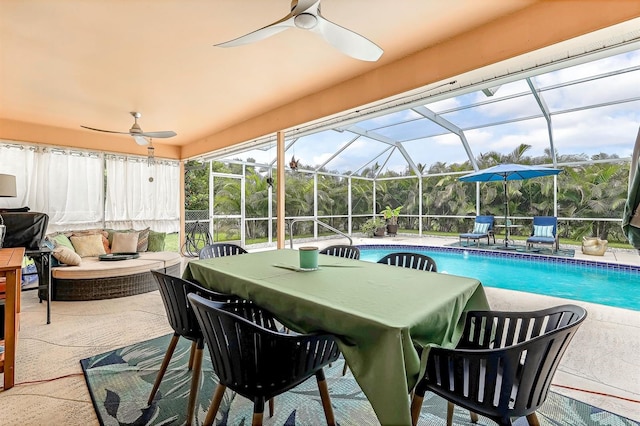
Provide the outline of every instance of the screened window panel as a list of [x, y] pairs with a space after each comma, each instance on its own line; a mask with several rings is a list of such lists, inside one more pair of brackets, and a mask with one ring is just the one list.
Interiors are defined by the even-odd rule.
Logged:
[[626, 99], [640, 98], [640, 70], [637, 71], [603, 78], [548, 90], [542, 92], [544, 97], [551, 112], [555, 112], [569, 109], [582, 108], [590, 106], [613, 102]]
[[468, 161], [468, 157], [459, 137], [455, 134], [449, 133], [449, 134], [405, 142], [402, 144], [413, 160], [416, 165], [423, 165], [425, 174], [433, 165], [444, 164], [451, 164], [456, 163], [461, 164]]
[[329, 130], [306, 136], [300, 138], [286, 150], [285, 155], [286, 162], [284, 166], [288, 167], [289, 160], [293, 157], [300, 161], [300, 165], [306, 168], [310, 167], [314, 169], [319, 167], [325, 163], [334, 153], [356, 136], [346, 132], [338, 132], [333, 130]]
[[552, 86], [571, 82], [579, 79], [590, 78], [594, 76], [613, 72], [640, 65], [640, 49], [634, 51], [626, 52], [589, 62], [546, 73], [533, 77], [537, 87], [543, 89]]
[[[376, 161], [381, 165], [383, 160], [388, 153], [390, 146], [384, 143], [365, 137], [360, 137], [334, 158], [325, 165], [326, 170], [336, 171], [342, 173], [353, 172], [361, 175], [363, 168], [370, 169]], [[355, 136], [355, 134], [348, 132], [349, 135]], [[372, 163], [367, 166], [370, 161]]]
[[358, 215], [362, 214], [366, 215], [372, 213], [373, 197], [373, 182], [370, 180], [352, 178], [352, 209], [351, 213], [354, 215]]
[[[248, 218], [265, 218], [268, 216], [269, 210], [268, 200], [269, 188], [267, 181], [269, 175], [267, 171], [260, 170], [256, 171], [256, 169], [247, 167], [245, 185], [245, 195], [246, 199], [245, 206], [245, 216]], [[274, 170], [271, 175], [272, 177], [276, 174]], [[275, 197], [275, 192], [273, 196]]]
[[378, 129], [374, 132], [396, 141], [403, 141], [443, 134], [444, 133], [448, 133], [449, 131], [436, 124], [432, 121], [425, 118], [405, 122], [395, 125]]
[[348, 182], [347, 178], [321, 174], [319, 174], [317, 179], [318, 181], [318, 216], [331, 215], [348, 215]]
[[525, 80], [520, 80], [492, 87], [495, 91], [492, 96], [488, 96], [481, 90], [476, 91], [431, 103], [426, 104], [425, 106], [436, 113], [446, 113], [456, 109], [472, 106], [483, 102], [497, 100], [514, 95], [528, 93], [530, 90]]
[[[522, 144], [527, 144], [532, 146], [525, 154], [526, 156], [537, 157], [547, 157], [545, 151], [550, 148], [549, 136], [546, 121], [542, 118], [535, 119], [527, 120], [484, 128], [465, 131], [465, 135], [473, 153], [477, 158], [484, 154], [492, 152], [496, 152], [503, 155], [509, 155]], [[513, 158], [508, 162], [517, 162], [517, 158]]]
[[541, 116], [542, 113], [532, 94], [524, 94], [513, 98], [503, 99], [498, 102], [493, 102], [480, 105], [449, 113], [442, 114], [443, 118], [451, 122], [462, 129], [467, 129], [499, 122], [510, 120], [526, 118], [534, 116]]
[[377, 117], [365, 120], [357, 123], [357, 126], [366, 130], [374, 130], [401, 123], [422, 118], [422, 116], [414, 111], [408, 109], [387, 114]]
[[555, 147], [562, 154], [585, 154], [589, 157], [604, 152], [610, 155], [617, 155], [622, 158], [631, 156], [640, 121], [640, 101], [633, 102], [554, 115], [552, 119], [554, 134]]

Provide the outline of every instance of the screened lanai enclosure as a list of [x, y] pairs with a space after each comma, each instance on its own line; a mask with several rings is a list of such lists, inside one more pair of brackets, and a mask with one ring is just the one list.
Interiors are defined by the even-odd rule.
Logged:
[[[399, 233], [457, 233], [470, 231], [475, 214], [494, 215], [498, 226], [504, 221], [505, 199], [502, 183], [459, 182], [459, 176], [502, 163], [541, 165], [563, 169], [558, 176], [509, 182], [507, 198], [510, 222], [523, 225], [512, 229], [511, 234], [529, 235], [532, 216], [558, 216], [560, 237], [581, 241], [583, 236], [596, 236], [613, 241], [626, 242], [619, 226], [627, 193], [630, 160], [640, 123], [640, 51], [627, 48], [596, 57], [584, 57], [458, 88], [455, 79], [424, 90], [423, 93], [286, 132], [285, 201], [287, 236], [304, 237], [359, 233], [363, 223], [386, 207], [400, 208]], [[204, 158], [192, 159], [186, 165], [186, 228], [209, 231], [214, 241], [238, 240], [243, 244], [275, 240], [276, 138], [268, 136]]]

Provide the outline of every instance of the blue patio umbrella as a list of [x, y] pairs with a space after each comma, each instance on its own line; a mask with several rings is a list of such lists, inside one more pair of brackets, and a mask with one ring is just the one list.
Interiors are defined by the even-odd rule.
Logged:
[[492, 167], [465, 175], [459, 178], [460, 181], [471, 182], [479, 182], [502, 181], [505, 194], [505, 247], [508, 248], [509, 228], [507, 225], [508, 213], [508, 204], [507, 181], [512, 180], [522, 180], [559, 174], [562, 170], [538, 165], [533, 166], [517, 164], [500, 164]]

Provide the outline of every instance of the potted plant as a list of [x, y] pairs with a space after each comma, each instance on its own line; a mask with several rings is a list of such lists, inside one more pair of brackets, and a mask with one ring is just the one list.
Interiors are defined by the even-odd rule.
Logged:
[[362, 232], [369, 236], [384, 236], [385, 230], [385, 222], [382, 218], [378, 217], [374, 217], [369, 219], [362, 224], [360, 228]]
[[399, 206], [394, 209], [392, 209], [388, 204], [385, 209], [381, 211], [381, 215], [382, 214], [386, 221], [387, 233], [390, 235], [396, 235], [398, 228], [398, 218], [401, 210], [403, 206]]

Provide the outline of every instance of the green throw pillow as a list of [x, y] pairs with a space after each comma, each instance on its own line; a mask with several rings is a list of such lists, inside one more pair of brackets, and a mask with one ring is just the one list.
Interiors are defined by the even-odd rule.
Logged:
[[150, 230], [148, 238], [148, 247], [147, 251], [152, 252], [157, 252], [164, 251], [165, 243], [166, 233], [162, 232], [157, 232]]
[[69, 238], [63, 233], [59, 234], [48, 238], [53, 241], [56, 247], [59, 246], [63, 246], [68, 248], [75, 252], [75, 249]]

